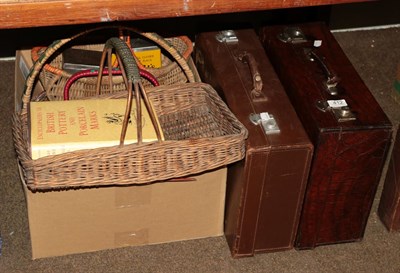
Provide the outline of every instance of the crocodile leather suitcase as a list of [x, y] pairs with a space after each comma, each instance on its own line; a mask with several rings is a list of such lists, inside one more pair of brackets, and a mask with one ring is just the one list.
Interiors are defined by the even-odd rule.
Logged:
[[260, 29], [260, 37], [265, 49], [301, 120], [314, 146], [314, 155], [295, 247], [299, 249], [310, 249], [319, 245], [358, 241], [362, 240], [373, 201], [391, 140], [392, 126], [389, 120], [350, 62], [330, 31], [324, 23], [309, 23], [295, 26], [267, 26]]
[[313, 147], [272, 67], [254, 30], [245, 29], [241, 30], [201, 33], [195, 39], [195, 61], [202, 80], [211, 84], [219, 93], [233, 112], [249, 131], [249, 136], [246, 143], [246, 155], [244, 160], [228, 167], [227, 193], [224, 232], [233, 257], [253, 256], [256, 252], [271, 252], [292, 249], [296, 234], [310, 166], [312, 157]]
[[398, 131], [391, 155], [390, 161], [388, 167], [380, 199], [378, 210], [378, 215], [380, 219], [389, 232], [400, 232], [400, 135], [399, 131]]

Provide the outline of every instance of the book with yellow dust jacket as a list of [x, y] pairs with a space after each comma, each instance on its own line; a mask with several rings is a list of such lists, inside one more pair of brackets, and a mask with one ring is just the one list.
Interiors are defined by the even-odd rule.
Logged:
[[[31, 151], [32, 159], [37, 159], [46, 156], [59, 154], [76, 150], [115, 146], [119, 145], [122, 126], [126, 105], [126, 99], [96, 99], [92, 100], [49, 101], [37, 102], [31, 102], [29, 111], [30, 119], [30, 133]], [[142, 99], [142, 134], [143, 142], [148, 142], [157, 141], [157, 135], [147, 110]], [[137, 142], [136, 112], [135, 102], [133, 104], [124, 144], [131, 144]]]

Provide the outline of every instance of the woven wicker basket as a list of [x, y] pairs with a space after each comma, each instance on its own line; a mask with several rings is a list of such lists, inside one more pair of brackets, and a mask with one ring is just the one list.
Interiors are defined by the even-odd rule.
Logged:
[[[159, 68], [141, 68], [146, 70], [156, 77], [160, 85], [170, 85], [189, 82], [198, 81], [197, 71], [190, 56], [193, 50], [192, 43], [188, 37], [184, 36], [163, 39], [163, 38], [153, 33], [144, 33], [132, 28], [121, 26], [111, 26], [117, 30], [135, 34], [150, 40], [163, 49], [162, 60], [162, 66]], [[39, 80], [43, 86], [49, 100], [63, 100], [63, 89], [67, 80], [73, 75], [69, 72], [63, 69], [63, 57], [62, 50], [53, 54], [51, 61], [45, 65], [39, 76]], [[71, 99], [75, 99], [93, 96], [96, 86], [96, 81], [92, 78], [82, 78], [75, 82], [70, 89], [70, 95]], [[125, 91], [125, 85], [121, 77], [114, 77], [113, 92]], [[87, 44], [74, 46], [76, 48], [98, 51], [102, 51], [104, 44]], [[32, 60], [37, 61], [46, 48], [44, 47], [34, 47], [31, 52]], [[112, 92], [107, 82], [107, 77], [105, 77], [101, 85], [101, 90], [103, 94]], [[103, 27], [91, 30], [91, 32], [111, 27]], [[144, 85], [151, 86], [147, 81], [143, 81]], [[86, 35], [89, 31], [82, 33]]]
[[[146, 96], [152, 104], [164, 134], [164, 140], [148, 143], [139, 143], [86, 150], [82, 150], [44, 157], [32, 161], [29, 148], [28, 107], [35, 80], [48, 59], [58, 48], [72, 39], [58, 40], [47, 48], [45, 54], [34, 64], [33, 68], [26, 81], [26, 88], [24, 93], [22, 109], [13, 116], [13, 137], [22, 175], [24, 181], [31, 190], [42, 190], [110, 185], [140, 184], [167, 180], [172, 178], [188, 176], [230, 164], [243, 158], [245, 153], [245, 141], [248, 132], [232, 113], [210, 85], [197, 82], [151, 88], [141, 93], [146, 102]], [[125, 97], [132, 92], [120, 92], [101, 96], [108, 99]], [[132, 80], [130, 80], [126, 90], [131, 90]], [[135, 89], [135, 98], [140, 93]], [[133, 85], [137, 87], [137, 81], [133, 80]], [[143, 86], [139, 78], [139, 86]]]

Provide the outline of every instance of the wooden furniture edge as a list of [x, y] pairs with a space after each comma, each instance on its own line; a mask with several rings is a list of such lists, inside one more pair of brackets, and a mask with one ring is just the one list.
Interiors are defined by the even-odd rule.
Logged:
[[66, 0], [54, 1], [49, 0], [35, 1], [29, 0], [19, 1], [4, 0], [0, 2], [0, 29], [4, 29], [63, 25], [71, 25], [89, 23], [110, 22], [149, 19], [180, 17], [211, 14], [233, 13], [238, 12], [300, 7], [350, 3], [376, 1], [374, 0], [266, 0], [262, 1], [250, 0], [166, 0], [121, 0], [117, 1], [97, 0]]

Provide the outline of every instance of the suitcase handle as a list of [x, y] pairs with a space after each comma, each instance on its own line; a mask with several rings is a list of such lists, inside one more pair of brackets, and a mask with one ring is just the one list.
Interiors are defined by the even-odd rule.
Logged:
[[322, 70], [326, 78], [325, 84], [326, 90], [330, 95], [338, 95], [338, 85], [340, 81], [340, 78], [333, 71], [324, 60], [324, 58], [320, 56], [311, 48], [304, 48], [304, 52], [309, 60], [313, 62], [317, 62], [318, 64]]
[[[328, 64], [324, 62], [324, 58], [320, 56], [314, 51], [312, 47], [304, 47], [304, 52], [309, 61], [317, 62], [324, 74], [326, 78], [325, 84], [326, 90], [330, 95], [338, 95], [338, 83], [340, 82], [340, 78], [333, 71]], [[278, 34], [278, 38], [281, 42], [295, 44], [305, 44], [309, 45], [312, 43], [314, 47], [318, 47], [316, 44], [317, 40], [313, 41], [313, 39], [308, 38], [299, 27], [287, 27], [282, 32]]]
[[253, 84], [253, 88], [250, 93], [251, 97], [253, 101], [263, 101], [267, 100], [266, 96], [262, 93], [263, 84], [261, 75], [258, 69], [257, 62], [252, 54], [248, 53], [249, 52], [244, 51], [237, 56], [239, 60], [243, 62], [248, 64], [252, 79]]

